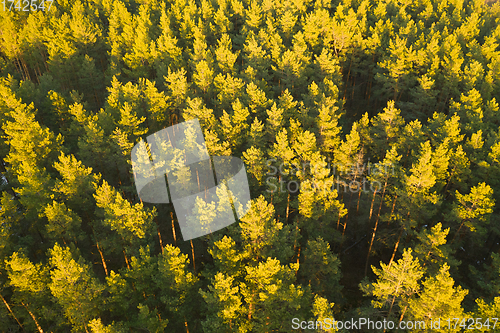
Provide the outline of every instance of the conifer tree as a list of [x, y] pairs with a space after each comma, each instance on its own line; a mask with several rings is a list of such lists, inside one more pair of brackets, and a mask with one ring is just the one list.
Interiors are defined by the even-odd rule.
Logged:
[[141, 244], [147, 244], [151, 241], [151, 237], [154, 233], [153, 217], [156, 215], [156, 211], [144, 208], [142, 203], [132, 204], [122, 197], [122, 195], [104, 180], [94, 195], [98, 209], [96, 213], [98, 216], [103, 218], [102, 225], [116, 232], [118, 237], [108, 233], [107, 246], [109, 250], [113, 243], [113, 239], [121, 245], [126, 263], [129, 263], [127, 252], [132, 254], [136, 252]]
[[217, 66], [219, 67], [220, 72], [224, 74], [231, 73], [235, 73], [236, 69], [234, 66], [239, 53], [240, 52], [232, 53], [232, 44], [229, 35], [223, 34], [221, 38], [219, 39], [217, 49], [216, 47], [215, 53]]
[[397, 144], [397, 138], [402, 128], [405, 123], [400, 110], [396, 109], [394, 101], [389, 101], [387, 106], [382, 113], [380, 113], [371, 120], [372, 127], [370, 129], [372, 133], [370, 133], [373, 141], [373, 147], [375, 155], [380, 157], [383, 152], [393, 145]]
[[263, 117], [265, 114], [265, 109], [270, 106], [270, 102], [267, 97], [265, 92], [258, 86], [252, 81], [246, 85], [246, 93], [248, 97], [248, 105], [250, 109], [252, 114], [256, 113], [258, 116]]
[[243, 106], [239, 99], [236, 99], [232, 104], [232, 114], [231, 116], [224, 111], [221, 119], [220, 117], [222, 134], [224, 135], [225, 141], [229, 143], [233, 151], [238, 151], [239, 149], [245, 142], [248, 137], [248, 127], [247, 119], [250, 114], [247, 108]]
[[83, 330], [88, 331], [88, 325], [89, 321], [99, 316], [100, 308], [102, 305], [101, 293], [105, 288], [91, 273], [89, 265], [78, 255], [74, 258], [71, 250], [67, 247], [63, 248], [57, 244], [50, 251], [50, 264], [53, 269], [50, 274], [51, 281], [49, 287], [52, 294], [63, 309], [63, 313], [76, 330]]
[[[481, 299], [476, 299], [477, 308], [475, 313], [477, 317], [482, 318], [496, 318], [500, 310], [500, 297], [496, 297], [492, 302], [488, 303]], [[483, 331], [486, 332], [490, 330], [492, 326], [491, 325], [491, 320], [486, 321], [485, 319], [483, 324], [479, 331]]]
[[156, 44], [152, 40], [150, 35], [151, 23], [149, 8], [145, 5], [141, 5], [139, 8], [139, 12], [134, 18], [133, 44], [131, 49], [123, 55], [123, 61], [128, 68], [124, 68], [124, 72], [134, 79], [151, 77], [150, 71], [150, 67], [154, 61], [154, 57], [156, 56]]
[[440, 269], [445, 264], [456, 266], [460, 263], [453, 259], [451, 248], [447, 244], [446, 238], [449, 234], [450, 228], [443, 229], [441, 222], [429, 229], [422, 229], [417, 236], [419, 243], [416, 244], [415, 251], [416, 257], [421, 261], [423, 266], [427, 269], [429, 276], [434, 276]]
[[40, 263], [34, 264], [30, 260], [23, 252], [15, 252], [7, 259], [5, 259], [5, 266], [9, 281], [9, 285], [13, 288], [15, 293], [13, 299], [14, 301], [19, 303], [29, 315], [25, 319], [26, 328], [30, 328], [34, 331], [42, 332], [42, 325], [50, 322], [60, 325], [61, 328], [68, 327], [55, 316], [50, 314], [50, 309], [54, 309], [54, 304], [51, 297], [49, 287], [50, 279], [48, 267], [44, 266]]
[[[310, 161], [309, 170], [311, 179], [301, 180], [300, 193], [298, 198], [299, 206], [299, 212], [305, 219], [304, 227], [313, 239], [320, 236], [325, 238], [328, 241], [333, 241], [336, 234], [333, 228], [336, 221], [338, 226], [339, 220], [347, 214], [347, 210], [344, 205], [338, 198], [338, 190], [346, 191], [345, 188], [339, 187], [335, 185], [334, 175], [330, 175], [330, 170], [324, 158], [316, 154]], [[305, 177], [306, 175], [299, 171], [299, 176]]]
[[160, 24], [161, 34], [157, 39], [155, 48], [157, 53], [154, 60], [156, 69], [159, 77], [167, 73], [167, 69], [171, 68], [173, 70], [180, 70], [183, 64], [182, 53], [182, 48], [178, 46], [178, 40], [171, 28], [172, 20], [170, 12], [167, 11], [163, 4], [161, 11]]
[[248, 171], [258, 183], [259, 185], [262, 183], [263, 173], [265, 166], [263, 162], [264, 160], [264, 154], [260, 149], [253, 146], [248, 149], [242, 153], [246, 167]]
[[[372, 300], [372, 305], [376, 308], [388, 308], [385, 317], [390, 319], [392, 314], [397, 313], [401, 314], [405, 307], [409, 305], [410, 297], [420, 290], [419, 280], [423, 277], [424, 272], [420, 266], [418, 259], [414, 258], [411, 249], [404, 249], [403, 257], [396, 262], [387, 265], [383, 263], [380, 264], [381, 268], [379, 269], [372, 266], [373, 271], [377, 277], [377, 282], [371, 284], [368, 289], [365, 289], [365, 293], [372, 295], [377, 299]], [[393, 308], [396, 304], [397, 308]]]
[[[239, 248], [236, 243], [232, 238], [228, 236], [224, 236], [223, 238], [213, 243], [212, 247], [208, 249], [208, 251], [214, 260], [214, 266], [217, 272], [236, 278], [241, 274], [244, 266], [242, 262], [243, 256]], [[236, 235], [237, 238], [240, 235]]]
[[188, 97], [188, 93], [190, 85], [187, 80], [186, 73], [185, 69], [180, 69], [177, 71], [172, 71], [169, 66], [167, 74], [164, 79], [168, 88], [170, 92], [167, 96], [170, 108], [173, 109], [173, 114], [179, 115], [180, 110], [184, 108]]
[[251, 330], [254, 332], [264, 332], [271, 329], [276, 330], [280, 330], [289, 329], [290, 321], [303, 309], [303, 305], [308, 303], [309, 299], [308, 291], [294, 284], [295, 278], [295, 273], [298, 269], [298, 264], [291, 264], [287, 266], [281, 265], [279, 260], [268, 258], [267, 261], [259, 263], [256, 267], [246, 267], [247, 274], [245, 278], [245, 283], [241, 284], [241, 292], [247, 305], [247, 317], [252, 323]]
[[437, 208], [440, 203], [440, 197], [436, 192], [432, 190], [436, 182], [436, 178], [432, 166], [432, 150], [428, 140], [421, 147], [421, 153], [417, 163], [413, 164], [409, 174], [404, 177], [403, 189], [399, 194], [398, 204], [396, 209], [394, 218], [399, 221], [399, 235], [395, 245], [391, 261], [392, 262], [397, 250], [402, 236], [404, 232], [410, 232], [417, 227], [420, 221], [432, 217], [436, 212]]
[[233, 102], [242, 97], [242, 95], [244, 84], [243, 80], [233, 76], [229, 73], [225, 75], [219, 74], [214, 78], [214, 86], [217, 93], [217, 101], [220, 107], [224, 109], [229, 109], [229, 107]]
[[156, 285], [160, 290], [158, 297], [165, 306], [169, 314], [170, 321], [169, 326], [178, 331], [189, 331], [189, 327], [192, 327], [196, 324], [192, 322], [196, 317], [195, 312], [198, 308], [197, 304], [201, 301], [201, 297], [197, 292], [198, 288], [197, 284], [198, 278], [188, 270], [189, 260], [186, 255], [182, 254], [179, 248], [169, 245], [164, 248], [163, 252], [158, 258], [158, 274], [154, 279]]
[[[381, 214], [382, 207], [386, 196], [391, 197], [394, 192], [389, 189], [396, 186], [400, 173], [400, 168], [399, 163], [401, 156], [397, 154], [397, 150], [395, 146], [393, 146], [390, 151], [388, 150], [384, 159], [380, 162], [370, 167], [369, 173], [367, 176], [368, 181], [370, 181], [370, 190], [373, 191], [372, 201], [370, 206], [369, 221], [376, 214], [375, 222], [369, 247], [365, 267], [365, 276], [367, 273], [372, 247], [375, 240]], [[375, 198], [378, 192], [380, 195], [380, 202], [378, 208], [374, 208]], [[395, 195], [393, 200], [394, 204], [398, 196]]]
[[236, 331], [241, 333], [248, 332], [249, 325], [247, 321], [244, 317], [245, 312], [243, 306], [242, 297], [239, 291], [239, 287], [235, 285], [233, 277], [224, 275], [223, 273], [218, 273], [214, 278], [212, 284], [208, 286], [209, 292], [199, 291], [207, 304], [209, 314], [206, 320], [202, 322], [204, 332]]
[[274, 208], [272, 204], [268, 203], [262, 195], [253, 200], [249, 212], [241, 218], [240, 226], [241, 228], [241, 236], [244, 246], [244, 257], [255, 263], [268, 257], [275, 257], [284, 263], [289, 261], [293, 254], [293, 246], [291, 243], [289, 226], [284, 226], [282, 222], [277, 222], [274, 218]]
[[56, 180], [53, 191], [74, 210], [83, 216], [88, 216], [89, 215], [94, 203], [91, 199], [91, 194], [93, 194], [101, 175], [92, 174], [92, 168], [87, 168], [72, 155], [66, 155], [62, 152], [57, 162], [54, 163], [54, 167], [58, 172], [61, 178]]
[[70, 209], [67, 208], [64, 204], [53, 201], [53, 203], [46, 206], [44, 213], [48, 220], [48, 224], [46, 226], [46, 231], [50, 239], [58, 240], [62, 240], [64, 244], [84, 239], [85, 235], [81, 229], [81, 218]]
[[[454, 287], [455, 281], [450, 277], [449, 270], [449, 266], [445, 263], [436, 275], [425, 279], [422, 283], [422, 290], [419, 294], [419, 297], [409, 301], [408, 315], [417, 320], [423, 320], [427, 321], [436, 318], [460, 318], [463, 316], [463, 310], [461, 304], [464, 298], [468, 294], [468, 290], [463, 290], [460, 286]], [[459, 331], [462, 329], [458, 327], [455, 331]]]
[[310, 240], [307, 242], [307, 246], [304, 252], [304, 262], [301, 266], [301, 274], [308, 282], [311, 287], [311, 291], [316, 294], [325, 297], [330, 300], [339, 299], [341, 287], [339, 282], [341, 277], [340, 266], [340, 262], [336, 255], [333, 254], [330, 249], [330, 245], [320, 237], [315, 240]]
[[337, 150], [340, 144], [340, 136], [341, 128], [338, 123], [341, 116], [341, 114], [337, 105], [338, 88], [335, 87], [334, 95], [326, 97], [324, 93], [318, 106], [319, 116], [317, 119], [317, 125], [319, 130], [320, 140], [320, 146], [322, 151], [330, 153]]
[[460, 225], [454, 236], [454, 239], [461, 234], [463, 226], [467, 227], [470, 231], [478, 234], [478, 240], [486, 236], [486, 226], [489, 222], [489, 215], [492, 213], [495, 202], [493, 198], [493, 191], [491, 187], [485, 183], [481, 183], [476, 186], [472, 186], [470, 194], [460, 194], [457, 190], [456, 194], [457, 202], [454, 207], [454, 214]]

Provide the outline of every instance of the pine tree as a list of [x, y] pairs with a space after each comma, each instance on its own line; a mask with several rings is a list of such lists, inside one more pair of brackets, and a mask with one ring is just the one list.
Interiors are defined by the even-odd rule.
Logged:
[[[395, 210], [391, 212], [391, 217], [399, 221], [399, 235], [395, 245], [391, 261], [392, 262], [398, 248], [402, 236], [404, 232], [409, 233], [418, 226], [421, 221], [432, 217], [436, 212], [437, 208], [440, 204], [440, 197], [433, 189], [436, 182], [436, 177], [433, 170], [432, 151], [428, 140], [421, 147], [420, 157], [417, 162], [413, 164], [409, 175], [404, 176], [403, 181], [403, 190], [396, 192], [398, 196], [398, 204]], [[393, 205], [396, 205], [394, 200]]]
[[332, 253], [330, 249], [330, 245], [320, 237], [315, 240], [308, 240], [306, 248], [304, 252], [304, 262], [301, 266], [301, 270], [299, 271], [311, 287], [311, 291], [316, 294], [325, 297], [330, 300], [339, 299], [341, 289], [340, 280], [342, 275], [340, 269], [341, 264], [337, 256]]
[[[266, 136], [267, 141], [274, 141], [277, 136], [278, 132], [282, 132], [279, 129], [283, 127], [284, 123], [284, 119], [283, 115], [284, 109], [278, 108], [276, 103], [273, 103], [270, 110], [266, 110], [267, 115], [266, 120], [265, 130]], [[287, 129], [282, 129], [285, 130]]]
[[219, 73], [214, 79], [213, 83], [217, 94], [217, 102], [219, 106], [223, 109], [229, 109], [229, 107], [235, 101], [240, 98], [242, 98], [244, 83], [240, 78], [234, 77], [230, 74], [223, 75]]
[[40, 168], [49, 167], [54, 155], [59, 153], [63, 140], [61, 135], [55, 136], [47, 127], [43, 126], [35, 119], [36, 111], [33, 104], [28, 105], [19, 103], [14, 110], [13, 108], [9, 115], [13, 121], [6, 121], [3, 125], [3, 129], [7, 137], [7, 142], [10, 147], [10, 153], [6, 160], [12, 167], [15, 174], [19, 172], [15, 169], [20, 167], [24, 162]]
[[48, 322], [56, 323], [62, 328], [68, 327], [56, 317], [46, 312], [53, 308], [60, 310], [53, 303], [49, 288], [50, 279], [48, 267], [41, 264], [42, 263], [35, 264], [30, 261], [23, 252], [14, 252], [10, 257], [5, 259], [5, 266], [9, 280], [9, 284], [14, 290], [14, 294], [13, 301], [18, 302], [30, 316], [24, 321], [26, 328], [30, 328], [34, 331], [42, 332], [42, 325]]
[[312, 321], [316, 322], [317, 321], [325, 323], [325, 327], [320, 327], [321, 331], [332, 332], [338, 331], [332, 327], [332, 328], [328, 329], [326, 325], [329, 325], [326, 321], [327, 317], [329, 319], [334, 318], [333, 313], [333, 309], [334, 303], [329, 303], [327, 299], [322, 297], [318, 295], [315, 295], [313, 305], [313, 314], [317, 319]]
[[85, 235], [81, 228], [81, 218], [70, 209], [67, 208], [64, 203], [59, 203], [53, 200], [53, 203], [46, 206], [44, 213], [48, 220], [48, 224], [46, 226], [46, 231], [49, 236], [49, 239], [58, 240], [62, 240], [65, 245], [70, 241], [75, 242], [85, 239]]
[[449, 146], [455, 148], [464, 140], [465, 134], [461, 134], [460, 120], [461, 118], [456, 114], [455, 114], [448, 118], [445, 114], [434, 112], [432, 120], [429, 120], [428, 131], [428, 135], [431, 136], [431, 142], [435, 147], [440, 143], [444, 142], [445, 139], [448, 139]]
[[239, 51], [234, 53], [232, 51], [232, 44], [231, 39], [228, 34], [223, 34], [221, 38], [219, 39], [217, 48], [215, 50], [216, 62], [219, 69], [222, 74], [226, 74], [230, 73], [232, 74], [236, 72], [236, 68], [234, 66], [237, 58], [239, 54]]
[[324, 93], [318, 106], [319, 115], [317, 122], [320, 138], [320, 149], [325, 152], [331, 153], [339, 149], [341, 128], [338, 123], [342, 114], [339, 109], [337, 100], [338, 96], [338, 89], [335, 85], [335, 89], [332, 96], [326, 97]]
[[232, 238], [228, 236], [224, 236], [221, 240], [215, 241], [211, 247], [208, 251], [214, 260], [214, 267], [216, 271], [225, 275], [230, 276], [235, 278], [241, 275], [243, 270], [244, 266], [242, 262], [243, 256], [241, 252], [239, 247], [237, 247], [236, 242]]
[[[482, 299], [476, 299], [477, 306], [476, 315], [475, 317], [484, 318], [485, 319], [481, 328], [478, 330], [486, 332], [490, 330], [492, 326], [491, 325], [492, 320], [489, 320], [489, 318], [496, 318], [500, 310], [500, 297], [496, 297], [491, 303], [487, 303]], [[486, 318], [488, 320], [486, 323]]]
[[320, 79], [326, 79], [331, 81], [336, 84], [340, 84], [342, 82], [341, 77], [341, 67], [339, 66], [339, 62], [335, 55], [334, 55], [329, 51], [325, 48], [323, 48], [320, 55], [315, 57], [315, 64], [319, 69], [319, 73], [317, 73]]
[[493, 190], [490, 186], [483, 182], [471, 188], [470, 194], [460, 194], [457, 190], [456, 194], [457, 202], [454, 206], [454, 215], [457, 221], [460, 225], [454, 236], [454, 239], [461, 235], [462, 227], [465, 226], [472, 232], [477, 233], [476, 237], [478, 241], [486, 236], [487, 230], [487, 225], [489, 222], [489, 217], [493, 210], [496, 201], [492, 198], [493, 194]]
[[248, 149], [242, 153], [245, 164], [248, 171], [253, 177], [252, 179], [256, 180], [259, 185], [263, 184], [262, 183], [262, 179], [264, 174], [263, 171], [265, 167], [264, 162], [263, 164], [264, 158], [264, 154], [260, 149], [253, 146]]
[[[375, 198], [378, 192], [380, 195], [380, 202], [377, 211], [376, 207], [376, 218], [368, 251], [365, 267], [365, 277], [368, 271], [369, 260], [379, 224], [382, 208], [386, 195], [390, 198], [393, 194], [392, 188], [396, 185], [400, 176], [400, 167], [399, 163], [401, 156], [397, 154], [397, 150], [395, 146], [393, 146], [390, 151], [388, 150], [382, 162], [367, 166], [371, 169], [368, 172], [367, 178], [370, 183], [370, 189], [373, 193], [372, 199], [370, 207], [369, 220], [371, 220], [375, 213], [374, 208]], [[398, 195], [394, 195], [394, 205]]]
[[198, 278], [188, 270], [189, 260], [186, 255], [182, 254], [179, 248], [169, 245], [164, 248], [163, 252], [158, 258], [158, 273], [154, 278], [155, 284], [161, 290], [157, 296], [166, 307], [170, 323], [168, 326], [177, 331], [184, 331], [188, 332], [190, 327], [194, 326], [193, 320], [196, 318], [195, 312], [198, 308], [197, 304], [201, 301], [201, 297], [197, 292], [198, 287], [197, 284]]
[[284, 263], [289, 261], [293, 254], [293, 247], [289, 236], [290, 232], [290, 228], [282, 223], [276, 221], [274, 217], [275, 213], [274, 206], [266, 201], [262, 195], [252, 201], [250, 210], [240, 219], [241, 237], [243, 244], [244, 257], [251, 262], [255, 263], [267, 257], [275, 257]]
[[400, 110], [396, 109], [394, 101], [389, 101], [386, 108], [384, 108], [384, 112], [380, 113], [371, 120], [372, 127], [370, 129], [370, 135], [373, 141], [373, 147], [376, 157], [379, 157], [390, 147], [397, 144], [397, 139], [401, 130], [405, 123]]
[[[370, 285], [369, 289], [365, 289], [365, 293], [375, 296], [376, 300], [372, 300], [372, 305], [376, 308], [389, 308], [385, 318], [391, 318], [391, 314], [393, 314], [393, 310], [401, 314], [409, 303], [411, 296], [420, 291], [419, 280], [423, 277], [424, 271], [420, 266], [419, 260], [413, 257], [411, 249], [404, 250], [403, 257], [396, 262], [388, 265], [381, 263], [381, 269], [371, 266], [378, 280]], [[396, 305], [397, 309], [393, 307]]]
[[[78, 143], [79, 152], [77, 155], [85, 165], [90, 167], [97, 172], [103, 174], [116, 174], [116, 166], [115, 161], [111, 159], [111, 149], [110, 145], [107, 141], [107, 135], [111, 134], [105, 132], [99, 123], [99, 116], [96, 115], [89, 117], [83, 128], [84, 130], [84, 135], [79, 138]], [[111, 173], [110, 170], [114, 170]]]
[[178, 40], [171, 28], [172, 20], [171, 13], [166, 10], [165, 5], [161, 10], [160, 24], [161, 34], [157, 39], [155, 48], [157, 53], [155, 59], [154, 58], [155, 64], [154, 65], [157, 71], [159, 77], [166, 74], [168, 69], [176, 70], [180, 70], [184, 64], [184, 60], [182, 58], [182, 48], [178, 46]]
[[134, 27], [135, 25], [131, 14], [124, 3], [118, 0], [114, 0], [113, 2], [111, 14], [109, 18], [109, 43], [111, 48], [110, 55], [110, 66], [107, 74], [111, 77], [120, 73], [123, 67], [123, 56], [127, 50], [132, 49], [134, 37]]
[[243, 106], [239, 99], [236, 99], [232, 104], [232, 113], [231, 117], [225, 110], [220, 120], [221, 124], [221, 130], [226, 142], [230, 144], [231, 149], [234, 151], [239, 151], [240, 148], [244, 143], [248, 137], [248, 126], [247, 119], [250, 114], [248, 108]]
[[257, 116], [264, 117], [266, 108], [271, 104], [267, 97], [265, 92], [258, 86], [253, 82], [248, 83], [246, 87], [246, 93], [248, 96], [248, 105], [250, 109], [252, 114], [256, 113]]
[[170, 92], [167, 96], [169, 107], [173, 109], [173, 114], [179, 116], [179, 113], [186, 105], [190, 83], [188, 83], [185, 69], [182, 68], [177, 71], [172, 71], [169, 66], [167, 76], [163, 77]]
[[158, 274], [158, 266], [156, 256], [151, 256], [149, 247], [144, 247], [139, 250], [137, 256], [131, 256], [130, 268], [122, 269], [120, 273], [111, 272], [106, 278], [109, 295], [107, 299], [107, 304], [110, 310], [115, 316], [128, 319], [125, 323], [118, 323], [132, 327], [144, 327], [154, 331], [162, 331], [167, 326], [169, 321], [166, 317], [166, 313], [161, 310], [163, 307], [160, 300], [155, 297], [160, 290], [154, 281]]
[[257, 85], [257, 82], [267, 82], [270, 78], [268, 71], [271, 67], [271, 57], [267, 50], [261, 46], [260, 38], [256, 36], [252, 31], [245, 40], [245, 43], [243, 47], [243, 61], [246, 66], [244, 71], [247, 76], [249, 81], [254, 81]]
[[208, 286], [208, 292], [200, 290], [200, 293], [203, 297], [207, 305], [209, 312], [205, 321], [202, 322], [204, 332], [236, 331], [243, 333], [248, 332], [249, 325], [243, 317], [244, 313], [242, 297], [239, 291], [239, 287], [235, 284], [233, 276], [218, 273], [214, 278], [211, 285]]
[[122, 195], [105, 181], [98, 187], [94, 196], [98, 209], [96, 212], [97, 216], [103, 218], [101, 225], [116, 232], [118, 237], [108, 233], [108, 239], [106, 241], [108, 250], [116, 242], [121, 245], [126, 263], [129, 264], [127, 253], [133, 254], [139, 249], [140, 245], [150, 244], [152, 236], [155, 234], [153, 219], [157, 211], [144, 208], [142, 203], [132, 204], [122, 197]]
[[186, 121], [194, 119], [198, 119], [199, 122], [202, 129], [205, 130], [215, 131], [217, 121], [215, 117], [214, 112], [212, 109], [207, 108], [202, 99], [198, 97], [193, 99], [188, 97], [186, 101], [187, 107], [183, 110], [182, 114], [182, 118]]
[[332, 42], [333, 32], [333, 22], [327, 10], [322, 8], [318, 8], [311, 12], [306, 15], [304, 22], [304, 35], [307, 42], [315, 52], [316, 54], [320, 53], [319, 50], [325, 50], [324, 45], [328, 45]]
[[320, 236], [331, 242], [336, 235], [334, 228], [335, 222], [337, 222], [337, 229], [339, 220], [347, 214], [347, 210], [344, 205], [338, 198], [338, 192], [342, 188], [335, 185], [334, 175], [330, 175], [331, 170], [324, 158], [319, 156], [319, 154], [314, 154], [309, 163], [310, 180], [303, 171], [298, 172], [299, 178], [303, 177], [307, 179], [301, 179], [300, 192], [298, 199], [299, 205], [299, 212], [305, 219], [304, 229], [306, 229], [311, 237], [315, 238]]
[[93, 207], [94, 203], [91, 199], [91, 194], [93, 194], [101, 176], [92, 173], [92, 168], [87, 168], [72, 155], [66, 155], [62, 152], [57, 162], [54, 163], [54, 167], [58, 172], [61, 178], [56, 180], [53, 191], [75, 211], [82, 216], [88, 217], [89, 213]]
[[91, 274], [89, 265], [83, 261], [82, 257], [76, 256], [76, 261], [69, 247], [62, 248], [57, 243], [50, 251], [50, 264], [53, 269], [50, 274], [51, 280], [49, 287], [52, 294], [62, 308], [65, 316], [73, 326], [75, 330], [84, 330], [88, 332], [88, 324], [90, 320], [94, 319], [99, 315], [102, 304], [101, 294], [105, 287]]
[[260, 148], [264, 149], [264, 124], [256, 117], [255, 116], [254, 120], [250, 126], [249, 140], [248, 141], [247, 146], [254, 146], [260, 149]]
[[100, 318], [96, 319], [94, 319], [90, 321], [88, 326], [91, 330], [92, 333], [126, 333], [127, 331], [126, 326], [121, 323], [113, 323], [105, 326], [102, 322]]
[[292, 318], [297, 316], [301, 311], [308, 300], [309, 293], [300, 286], [294, 285], [295, 277], [295, 272], [299, 269], [298, 264], [291, 264], [287, 266], [281, 265], [278, 259], [267, 258], [267, 261], [259, 263], [256, 267], [246, 267], [247, 274], [245, 278], [245, 283], [241, 283], [241, 292], [248, 307], [247, 313], [247, 317], [252, 323], [251, 332], [265, 332], [269, 330], [279, 330], [288, 329]]
[[412, 70], [414, 62], [416, 58], [416, 54], [411, 44], [408, 48], [408, 39], [397, 36], [389, 41], [389, 56], [378, 64], [383, 73], [377, 73], [376, 78], [380, 83], [382, 87], [381, 90], [382, 96], [389, 97], [397, 102], [410, 84], [410, 74]]
[[419, 241], [415, 248], [416, 257], [421, 261], [424, 267], [426, 267], [429, 276], [435, 276], [443, 265], [447, 263], [456, 266], [460, 263], [453, 258], [451, 249], [447, 243], [446, 238], [449, 234], [450, 228], [443, 229], [440, 222], [436, 224], [436, 225], [429, 229], [422, 229], [417, 236]]
[[205, 94], [208, 93], [212, 83], [214, 72], [206, 60], [202, 60], [197, 62], [195, 66], [195, 71], [193, 77], [194, 82], [201, 91]]
[[[409, 301], [409, 305], [408, 312], [409, 316], [418, 320], [425, 320], [426, 322], [432, 319], [441, 318], [441, 322], [445, 318], [461, 318], [463, 315], [463, 310], [461, 304], [464, 298], [468, 294], [468, 290], [463, 290], [460, 286], [454, 287], [455, 281], [450, 277], [449, 270], [449, 266], [445, 263], [436, 275], [425, 279], [422, 284], [422, 290], [419, 294], [419, 297]], [[458, 327], [455, 331], [459, 331], [462, 329]]]

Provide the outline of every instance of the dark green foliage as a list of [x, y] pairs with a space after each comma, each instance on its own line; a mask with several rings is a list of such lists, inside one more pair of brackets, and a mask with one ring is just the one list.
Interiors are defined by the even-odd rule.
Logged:
[[[200, 0], [139, 1], [135, 0], [63, 0], [45, 4], [46, 10], [0, 10], [0, 330], [8, 332], [290, 332], [293, 317], [301, 320], [346, 319], [367, 316], [397, 320], [429, 320], [436, 317], [493, 317], [499, 314], [500, 270], [500, 214], [497, 208], [500, 197], [500, 4], [481, 0], [356, 1]], [[183, 241], [172, 204], [143, 204], [136, 191], [130, 153], [135, 144], [161, 129], [192, 119], [200, 121], [209, 155], [240, 157], [245, 163], [252, 199], [249, 213], [230, 226], [189, 242]], [[216, 215], [212, 204], [197, 207], [207, 220]]]

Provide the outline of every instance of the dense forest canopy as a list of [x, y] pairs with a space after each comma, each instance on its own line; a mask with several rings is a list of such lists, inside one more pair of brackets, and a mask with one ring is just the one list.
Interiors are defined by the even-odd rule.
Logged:
[[[500, 330], [494, 318], [500, 318], [500, 20], [500, 4], [482, 0], [80, 0], [37, 3], [27, 11], [5, 0], [0, 11], [0, 255], [0, 332], [323, 332], [337, 329], [293, 327], [294, 321], [357, 320], [426, 321], [441, 319], [442, 331], [461, 331], [467, 326], [462, 321], [448, 329], [446, 320], [474, 318], [476, 331]], [[183, 241], [172, 204], [143, 203], [137, 194], [131, 164], [131, 148], [152, 133], [190, 119], [199, 119], [210, 156], [237, 156], [245, 162], [252, 200], [250, 211], [232, 226], [189, 241]], [[212, 217], [211, 205], [199, 203], [198, 212], [206, 218]]]

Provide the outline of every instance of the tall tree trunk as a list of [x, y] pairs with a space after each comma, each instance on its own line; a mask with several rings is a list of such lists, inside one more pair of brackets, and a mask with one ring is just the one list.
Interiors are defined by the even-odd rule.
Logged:
[[403, 226], [402, 228], [401, 226], [401, 230], [397, 241], [394, 248], [392, 256], [388, 265], [388, 267], [390, 267], [393, 261], [399, 245], [402, 234], [404, 230]]
[[154, 219], [157, 226], [157, 231], [159, 239], [159, 242], [162, 253], [163, 255], [163, 244], [161, 235], [160, 230], [159, 224], [156, 216], [155, 219]]
[[21, 328], [24, 333], [25, 331], [25, 330], [21, 323], [19, 321], [13, 312], [11, 308], [3, 296], [0, 293], [0, 296], [2, 300], [7, 308], [9, 312], [19, 325]]
[[[337, 223], [337, 230], [339, 230], [340, 221], [341, 217], [341, 211], [339, 210], [338, 218]], [[345, 186], [344, 189], [344, 193], [343, 191], [341, 197], [340, 201], [343, 202], [343, 198], [345, 190]]]
[[290, 192], [288, 192], [287, 200], [286, 215], [286, 220], [285, 218], [286, 223], [288, 223], [289, 211], [290, 196]]
[[[368, 264], [371, 251], [374, 241], [376, 232], [378, 227], [378, 224], [384, 197], [388, 180], [387, 176], [386, 179], [382, 193], [381, 200], [374, 228], [372, 235], [372, 237], [367, 255], [367, 257], [365, 267], [365, 277], [367, 274]], [[374, 193], [372, 200], [372, 203], [370, 211], [370, 219], [371, 219], [374, 200], [377, 190], [375, 190]]]
[[464, 224], [465, 220], [462, 220], [462, 222], [454, 236], [451, 242], [450, 243], [450, 244], [454, 242], [455, 238], [458, 236], [460, 231]]
[[406, 305], [405, 308], [404, 308], [402, 313], [399, 319], [399, 321], [400, 323], [403, 319], [406, 311], [408, 307], [408, 305]]
[[101, 250], [93, 227], [91, 227], [92, 229], [93, 234], [96, 242], [96, 246], [100, 255], [102, 263], [106, 276], [108, 276], [108, 272], [106, 263], [104, 258], [103, 253]]
[[253, 304], [255, 295], [253, 290], [252, 292], [252, 296], [250, 301], [249, 304], [248, 316], [247, 317], [249, 321], [251, 320], [253, 312]]
[[[397, 198], [397, 194], [394, 199], [392, 207], [390, 216], [392, 216], [394, 212], [396, 200]], [[390, 221], [388, 221], [388, 224], [390, 224]], [[379, 209], [379, 213], [380, 215], [380, 211]]]
[[377, 191], [376, 189], [373, 194], [371, 203], [369, 217], [369, 221], [371, 221], [373, 211], [374, 201]]
[[174, 244], [177, 245], [176, 236], [175, 226], [174, 221], [173, 213], [172, 211], [170, 212], [171, 218], [172, 231], [174, 240]]
[[[374, 229], [372, 233], [372, 236], [368, 251], [366, 261], [365, 267], [365, 271], [364, 275], [366, 276], [367, 274], [369, 259], [371, 251], [375, 237], [376, 232], [378, 225], [378, 218], [375, 223]], [[369, 219], [371, 220], [372, 213], [374, 200], [377, 190], [375, 190], [373, 195], [372, 202], [370, 210], [370, 217]]]
[[359, 206], [361, 194], [361, 190], [360, 189], [358, 196], [357, 206], [356, 213], [357, 215], [359, 212]]
[[193, 265], [194, 273], [196, 274], [195, 260], [195, 256], [194, 247], [192, 240], [190, 240], [191, 249], [192, 251]]
[[21, 303], [25, 308], [30, 315], [34, 321], [36, 326], [39, 333], [43, 333], [43, 331], [41, 327], [36, 319], [34, 315], [27, 307], [22, 301]]
[[126, 255], [125, 251], [126, 250], [122, 248], [122, 250], [126, 264], [128, 269], [130, 269], [130, 266], [129, 261]]

